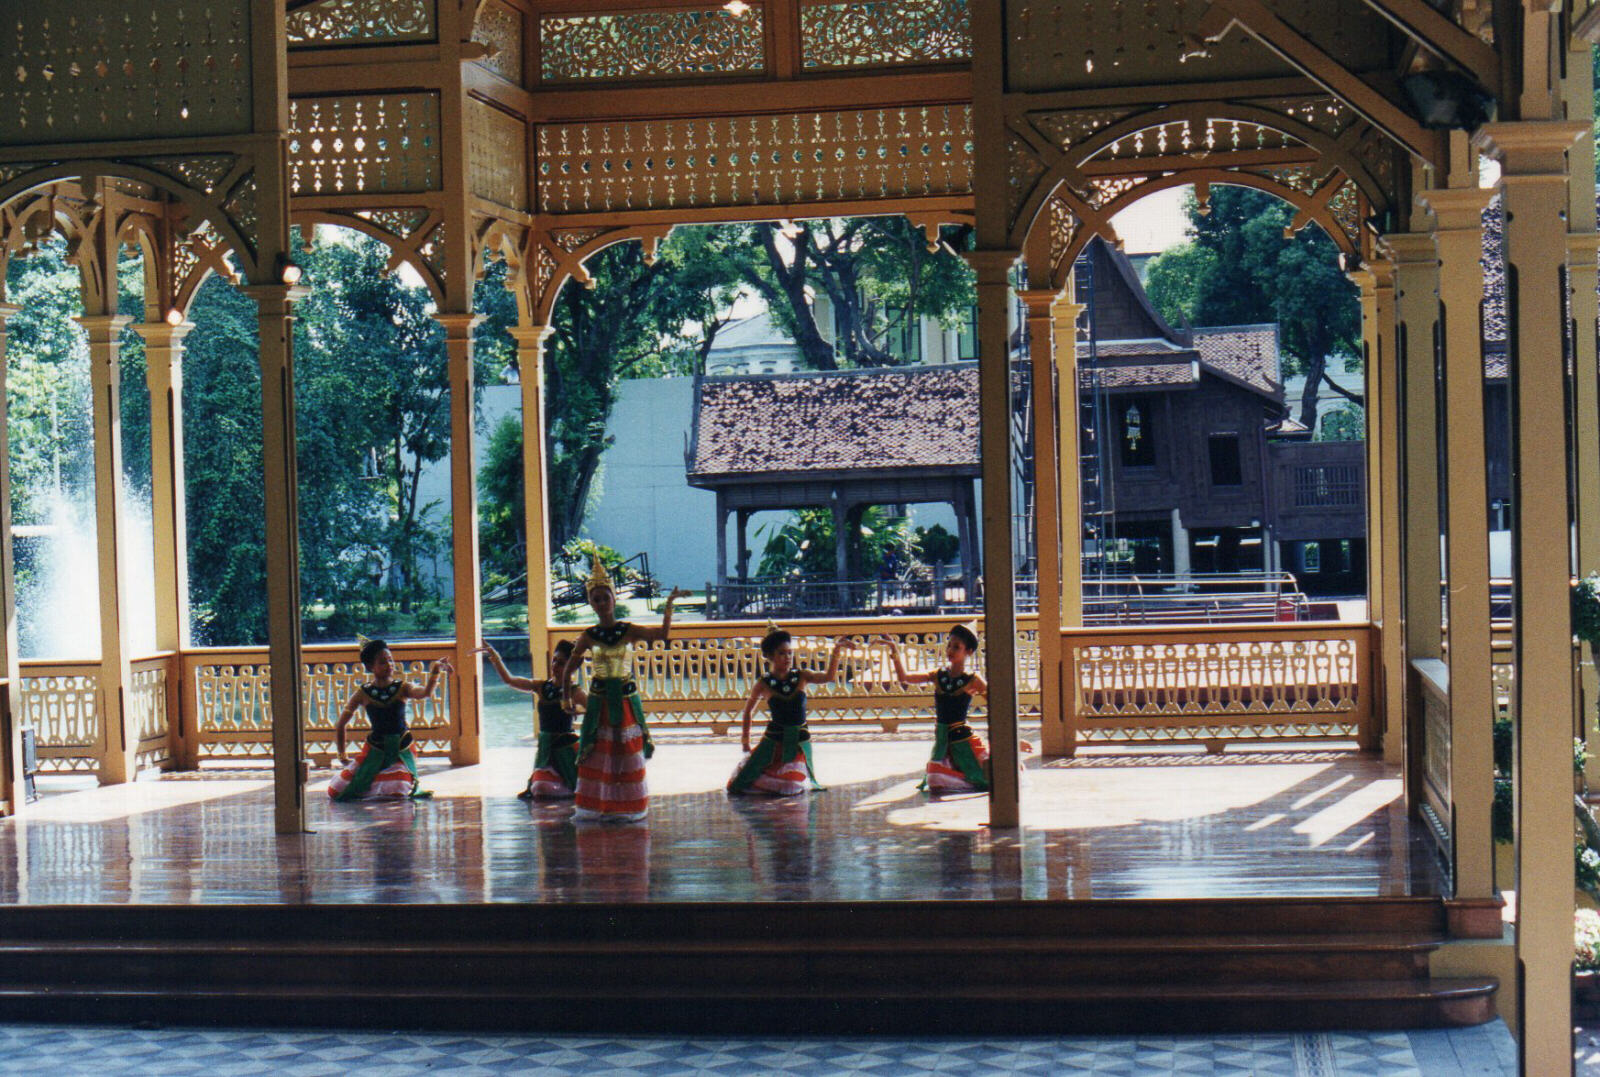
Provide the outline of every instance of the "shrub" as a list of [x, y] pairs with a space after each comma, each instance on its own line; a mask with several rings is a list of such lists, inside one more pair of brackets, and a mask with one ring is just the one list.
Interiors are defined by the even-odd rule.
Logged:
[[1600, 969], [1600, 912], [1588, 909], [1579, 909], [1575, 911], [1574, 932], [1574, 968], [1579, 971]]

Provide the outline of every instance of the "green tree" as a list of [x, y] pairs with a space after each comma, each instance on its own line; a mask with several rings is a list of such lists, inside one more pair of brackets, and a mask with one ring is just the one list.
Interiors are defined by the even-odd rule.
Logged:
[[523, 459], [523, 426], [516, 417], [506, 416], [490, 435], [478, 473], [480, 504], [480, 548], [482, 552], [483, 584], [486, 591], [525, 590], [527, 570]]
[[1151, 265], [1152, 297], [1163, 314], [1201, 327], [1274, 322], [1279, 325], [1284, 374], [1303, 374], [1306, 379], [1298, 420], [1314, 427], [1324, 386], [1360, 407], [1361, 395], [1348, 392], [1327, 377], [1326, 364], [1330, 356], [1345, 355], [1347, 368], [1360, 357], [1360, 313], [1356, 287], [1340, 271], [1337, 247], [1318, 227], [1306, 227], [1286, 238], [1285, 230], [1295, 215], [1291, 206], [1267, 193], [1246, 188], [1220, 185], [1211, 187], [1208, 212], [1203, 213], [1192, 195], [1185, 201], [1194, 240], [1159, 256]]
[[[824, 507], [795, 510], [786, 522], [773, 528], [763, 528], [755, 538], [767, 538], [757, 570], [757, 576], [774, 577], [795, 573], [832, 576], [837, 572], [836, 533], [832, 511]], [[873, 579], [887, 567], [893, 568], [907, 564], [916, 552], [916, 540], [904, 516], [891, 516], [881, 506], [870, 506], [860, 510], [857, 523], [847, 534], [847, 556], [862, 576]]]

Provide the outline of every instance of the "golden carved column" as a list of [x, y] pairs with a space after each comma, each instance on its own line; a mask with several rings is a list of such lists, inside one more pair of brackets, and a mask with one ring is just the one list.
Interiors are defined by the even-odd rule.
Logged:
[[[0, 772], [0, 814], [15, 814], [24, 801], [21, 747], [22, 715], [19, 704], [20, 680], [17, 623], [15, 600], [13, 547], [11, 531], [12, 509], [8, 421], [5, 407], [0, 407], [0, 676], [5, 682], [0, 691]], [[8, 321], [21, 309], [12, 304], [0, 303], [0, 402], [5, 399], [7, 376], [6, 350]]]
[[303, 289], [281, 284], [251, 285], [241, 289], [257, 302], [263, 418], [263, 462], [272, 739], [274, 766], [275, 828], [279, 834], [305, 831], [304, 783], [306, 773], [303, 716], [297, 478], [292, 323], [292, 304], [304, 295]]
[[1439, 305], [1445, 457], [1448, 641], [1451, 792], [1455, 898], [1491, 898], [1495, 892], [1491, 822], [1493, 791], [1493, 683], [1483, 357], [1479, 313], [1484, 289], [1482, 214], [1494, 193], [1474, 186], [1422, 191], [1418, 200], [1434, 214], [1439, 265]]
[[527, 569], [527, 610], [530, 654], [534, 670], [539, 671], [550, 649], [551, 554], [548, 508], [547, 449], [545, 430], [543, 343], [550, 330], [548, 326], [518, 326], [509, 330], [517, 346], [523, 429], [524, 514]]
[[990, 826], [1010, 829], [1020, 821], [1015, 597], [1013, 536], [1010, 357], [1010, 270], [1019, 255], [1013, 250], [981, 250], [968, 254], [977, 276], [980, 401], [980, 453], [982, 472], [983, 625], [985, 630], [988, 718], [991, 742], [993, 785], [990, 802]]
[[1026, 306], [1032, 384], [1035, 532], [1037, 564], [1038, 633], [1042, 751], [1048, 755], [1064, 754], [1066, 745], [1061, 692], [1061, 638], [1064, 552], [1072, 553], [1072, 546], [1062, 542], [1058, 437], [1056, 406], [1057, 397], [1053, 309], [1058, 296], [1051, 290], [1027, 290], [1019, 294]]
[[1517, 723], [1514, 776], [1517, 847], [1517, 952], [1522, 971], [1521, 1043], [1526, 1073], [1571, 1072], [1571, 980], [1574, 880], [1571, 765], [1577, 706], [1570, 607], [1571, 532], [1568, 492], [1572, 461], [1566, 423], [1557, 420], [1570, 389], [1565, 361], [1568, 148], [1591, 131], [1590, 123], [1531, 121], [1487, 124], [1476, 136], [1478, 147], [1501, 163], [1505, 214], [1512, 419]]
[[479, 763], [482, 749], [482, 699], [481, 666], [477, 650], [481, 643], [481, 572], [479, 554], [475, 448], [475, 397], [472, 330], [481, 318], [475, 314], [435, 314], [435, 319], [444, 327], [450, 391], [451, 429], [450, 452], [453, 606], [455, 626], [455, 686], [451, 762], [459, 766]]
[[1390, 260], [1376, 260], [1350, 276], [1360, 290], [1365, 377], [1367, 512], [1368, 617], [1378, 634], [1375, 704], [1385, 760], [1399, 763], [1404, 756], [1406, 663], [1401, 609], [1402, 553], [1398, 435], [1399, 382], [1395, 266]]
[[123, 463], [121, 421], [120, 335], [131, 319], [120, 315], [87, 315], [77, 319], [87, 332], [91, 374], [100, 627], [100, 656], [97, 700], [105, 747], [99, 764], [99, 778], [104, 784], [121, 783], [134, 778], [135, 732], [129, 728], [131, 681], [128, 626], [125, 622], [128, 578], [124, 547], [126, 516], [122, 477]]

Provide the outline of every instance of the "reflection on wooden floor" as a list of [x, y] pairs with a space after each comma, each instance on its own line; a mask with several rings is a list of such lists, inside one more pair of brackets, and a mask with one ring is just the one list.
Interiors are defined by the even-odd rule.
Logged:
[[922, 739], [838, 736], [817, 742], [819, 775], [828, 791], [790, 800], [728, 799], [720, 790], [738, 755], [730, 743], [666, 737], [651, 766], [652, 804], [649, 822], [636, 826], [573, 825], [568, 805], [530, 806], [513, 798], [526, 776], [529, 751], [496, 749], [482, 766], [427, 772], [434, 801], [340, 805], [322, 796], [325, 778], [310, 789], [312, 834], [282, 837], [273, 834], [270, 790], [264, 777], [179, 776], [47, 797], [20, 820], [0, 822], [0, 903], [246, 903], [1013, 899], [1380, 895], [1435, 894], [1439, 885], [1430, 853], [1404, 817], [1398, 771], [1352, 751], [1260, 751], [1226, 755], [1100, 756], [1030, 765], [1024, 784], [1025, 828], [991, 836], [981, 795], [935, 799], [915, 790], [927, 748]]

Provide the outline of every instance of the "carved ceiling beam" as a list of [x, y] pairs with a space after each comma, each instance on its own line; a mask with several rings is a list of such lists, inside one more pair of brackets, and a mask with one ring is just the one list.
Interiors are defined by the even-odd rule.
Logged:
[[1423, 48], [1459, 68], [1487, 87], [1498, 87], [1500, 78], [1500, 59], [1495, 49], [1487, 44], [1423, 0], [1362, 0], [1368, 7], [1391, 23]]
[[1309, 145], [1282, 149], [1190, 154], [1174, 154], [1132, 158], [1098, 158], [1085, 163], [1080, 171], [1086, 177], [1156, 174], [1223, 168], [1272, 167], [1315, 164], [1324, 159], [1320, 152]]
[[1447, 161], [1444, 133], [1426, 129], [1404, 109], [1292, 27], [1280, 19], [1260, 0], [1213, 0], [1197, 27], [1198, 34], [1209, 42], [1220, 42], [1237, 26], [1338, 98], [1420, 160], [1437, 165]]

